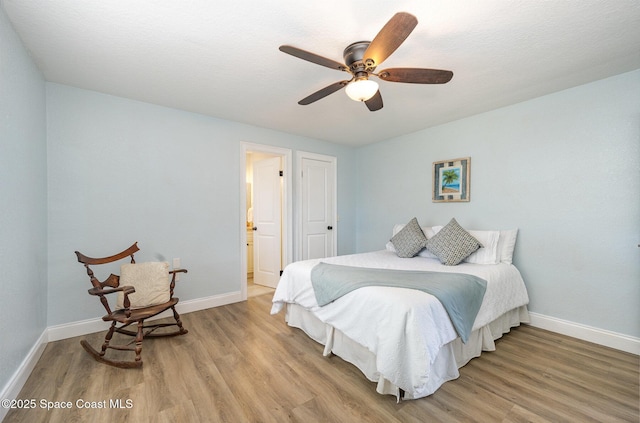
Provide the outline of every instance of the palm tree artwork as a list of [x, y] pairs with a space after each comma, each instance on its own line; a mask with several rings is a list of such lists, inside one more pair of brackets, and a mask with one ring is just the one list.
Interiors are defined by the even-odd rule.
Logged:
[[432, 173], [433, 177], [432, 194], [432, 198], [433, 202], [466, 202], [470, 201], [470, 193], [469, 189], [470, 177], [470, 169], [471, 157], [464, 157], [462, 158], [433, 162], [433, 169]]
[[442, 182], [441, 191], [444, 195], [444, 193], [458, 193], [460, 185], [455, 183], [459, 181], [460, 177], [460, 168], [453, 168], [455, 169], [450, 169], [442, 171]]

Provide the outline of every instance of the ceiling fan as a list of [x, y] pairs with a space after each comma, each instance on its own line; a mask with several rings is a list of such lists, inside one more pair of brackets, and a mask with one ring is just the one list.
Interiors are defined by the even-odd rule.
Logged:
[[289, 45], [280, 45], [279, 50], [304, 60], [351, 74], [351, 79], [336, 82], [319, 90], [299, 101], [299, 105], [308, 105], [346, 87], [347, 95], [354, 100], [364, 102], [370, 111], [377, 111], [383, 107], [383, 101], [377, 83], [369, 78], [374, 75], [384, 81], [424, 84], [443, 84], [449, 82], [453, 76], [453, 72], [446, 70], [415, 68], [390, 68], [375, 72], [376, 67], [389, 57], [404, 41], [417, 25], [417, 18], [409, 13], [399, 12], [390, 19], [371, 42], [367, 41], [361, 41], [353, 43], [346, 47], [343, 53], [344, 64]]

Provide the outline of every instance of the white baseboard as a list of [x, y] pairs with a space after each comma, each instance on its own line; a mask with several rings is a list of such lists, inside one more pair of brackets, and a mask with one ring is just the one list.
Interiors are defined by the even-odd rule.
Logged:
[[[25, 358], [0, 393], [0, 399], [16, 399], [42, 354], [47, 344], [47, 330], [45, 329], [33, 346]], [[10, 409], [4, 407], [0, 407], [0, 421], [2, 421]]]
[[[48, 337], [47, 342], [55, 341], [102, 331], [108, 329], [110, 323], [105, 322], [100, 318], [96, 318], [61, 325], [51, 326], [47, 329]], [[220, 306], [229, 304], [241, 301], [241, 293], [238, 291], [224, 294], [179, 302], [176, 308], [179, 313], [183, 314]], [[149, 320], [153, 320], [172, 316], [171, 311], [169, 309]]]
[[630, 336], [581, 324], [544, 315], [533, 312], [529, 312], [532, 326], [591, 342], [601, 345], [638, 355], [640, 355], [640, 338]]

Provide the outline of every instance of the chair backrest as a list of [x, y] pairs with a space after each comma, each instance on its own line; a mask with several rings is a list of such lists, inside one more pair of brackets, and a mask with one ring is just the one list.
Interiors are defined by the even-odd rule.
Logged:
[[117, 275], [111, 274], [102, 282], [97, 279], [89, 265], [97, 265], [115, 262], [130, 256], [131, 263], [135, 263], [134, 255], [139, 249], [136, 242], [125, 250], [117, 254], [108, 257], [100, 258], [95, 258], [89, 257], [77, 251], [74, 251], [80, 263], [84, 264], [88, 275], [94, 288], [102, 289], [106, 286], [117, 288], [119, 285], [119, 276]]

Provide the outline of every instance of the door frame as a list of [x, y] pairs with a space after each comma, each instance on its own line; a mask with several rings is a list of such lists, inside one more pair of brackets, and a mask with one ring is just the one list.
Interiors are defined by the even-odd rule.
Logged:
[[282, 214], [282, 239], [283, 265], [291, 263], [293, 256], [293, 244], [292, 225], [293, 208], [291, 199], [292, 187], [292, 161], [292, 150], [284, 148], [261, 144], [257, 144], [246, 142], [241, 142], [240, 167], [240, 172], [239, 183], [241, 195], [240, 196], [240, 220], [240, 293], [241, 301], [247, 300], [247, 247], [246, 224], [246, 165], [247, 167], [246, 156], [248, 152], [259, 152], [282, 157], [283, 178], [282, 203], [283, 201]]
[[332, 189], [333, 193], [332, 204], [332, 218], [334, 223], [332, 233], [332, 247], [334, 255], [338, 255], [337, 248], [337, 240], [339, 227], [338, 223], [337, 202], [337, 157], [320, 154], [301, 151], [296, 151], [296, 166], [298, 170], [296, 176], [296, 197], [295, 201], [296, 213], [296, 242], [295, 260], [298, 261], [302, 259], [303, 231], [302, 213], [303, 201], [303, 196], [302, 165], [303, 159], [309, 159], [330, 162], [333, 170], [333, 185]]

